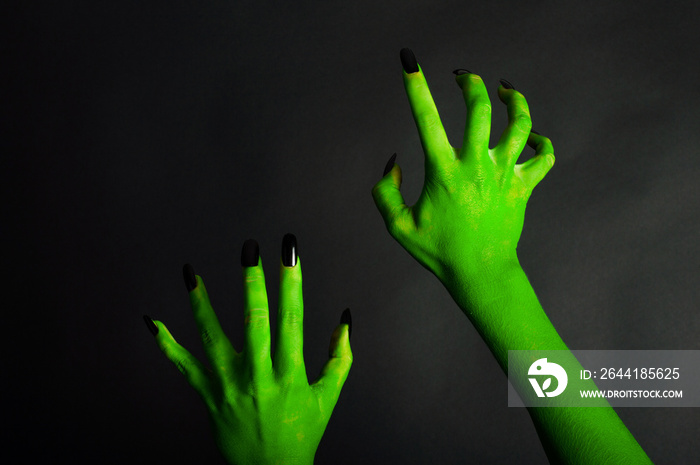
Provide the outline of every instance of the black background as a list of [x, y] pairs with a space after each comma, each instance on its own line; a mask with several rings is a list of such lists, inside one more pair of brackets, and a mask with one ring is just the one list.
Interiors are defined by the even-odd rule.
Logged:
[[[276, 298], [280, 243], [285, 232], [297, 234], [305, 284], [305, 357], [310, 380], [314, 380], [326, 358], [329, 337], [345, 306], [352, 308], [354, 365], [317, 453], [318, 464], [397, 463], [543, 463], [546, 458], [526, 410], [507, 407], [507, 380], [481, 339], [438, 281], [389, 237], [369, 193], [393, 151], [404, 171], [403, 193], [408, 203], [416, 201], [422, 185], [423, 156], [402, 85], [399, 49], [411, 46], [426, 75], [449, 137], [458, 145], [463, 131], [465, 106], [451, 70], [464, 67], [484, 77], [493, 102], [493, 143], [506, 124], [505, 109], [495, 95], [499, 77], [510, 80], [528, 99], [535, 129], [553, 140], [557, 162], [530, 199], [518, 256], [549, 316], [571, 349], [699, 349], [698, 286], [698, 109], [700, 105], [698, 7], [689, 2], [374, 2], [297, 2], [165, 1], [65, 2], [8, 4], [5, 49], [3, 191], [7, 343], [3, 358], [7, 444], [22, 451], [27, 462], [61, 458], [74, 463], [221, 463], [200, 400], [158, 349], [140, 317], [144, 312], [165, 322], [179, 342], [204, 360], [181, 275], [182, 265], [189, 261], [204, 279], [218, 315], [236, 348], [242, 346], [242, 288], [239, 264], [240, 245], [249, 237], [259, 240], [272, 306]], [[698, 409], [626, 408], [617, 411], [655, 463], [697, 463]]]

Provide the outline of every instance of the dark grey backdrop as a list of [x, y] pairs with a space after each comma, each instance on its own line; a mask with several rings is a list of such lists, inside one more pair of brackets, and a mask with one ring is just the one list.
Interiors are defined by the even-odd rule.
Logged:
[[[217, 313], [236, 346], [242, 345], [240, 247], [247, 237], [259, 240], [272, 302], [276, 300], [279, 251], [283, 233], [296, 233], [304, 263], [306, 358], [310, 380], [315, 378], [326, 358], [329, 336], [345, 306], [352, 308], [354, 365], [316, 457], [319, 464], [398, 463], [542, 463], [546, 459], [526, 411], [507, 407], [506, 378], [479, 337], [439, 283], [389, 237], [369, 194], [394, 150], [403, 169], [406, 201], [414, 202], [421, 190], [423, 157], [402, 84], [398, 50], [411, 46], [425, 71], [450, 138], [460, 141], [465, 113], [451, 70], [462, 66], [482, 75], [494, 101], [493, 140], [505, 126], [505, 110], [495, 95], [499, 77], [509, 79], [529, 100], [535, 129], [553, 139], [558, 162], [531, 198], [518, 253], [547, 313], [571, 349], [699, 349], [698, 342], [698, 125], [698, 6], [629, 2], [605, 6], [554, 2], [295, 2], [294, 6], [257, 2], [208, 1], [126, 2], [56, 2], [9, 7], [14, 25], [5, 44], [11, 60], [4, 127], [11, 145], [4, 158], [4, 197], [9, 347], [3, 358], [7, 408], [11, 421], [5, 438], [32, 459], [65, 457], [73, 463], [220, 463], [199, 398], [159, 351], [140, 318], [145, 312], [166, 322], [180, 343], [203, 358], [180, 272], [187, 261], [204, 277]], [[619, 414], [656, 463], [697, 463], [698, 409], [619, 409]]]

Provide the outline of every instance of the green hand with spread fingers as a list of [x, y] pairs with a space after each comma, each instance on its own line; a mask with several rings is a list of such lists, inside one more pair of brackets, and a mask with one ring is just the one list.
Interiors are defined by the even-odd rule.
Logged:
[[[517, 245], [523, 227], [526, 203], [533, 190], [554, 164], [553, 148], [549, 139], [531, 131], [531, 118], [526, 98], [505, 80], [498, 89], [498, 97], [507, 106], [508, 124], [495, 147], [489, 148], [491, 124], [491, 104], [483, 80], [467, 70], [456, 70], [456, 82], [462, 91], [467, 109], [467, 122], [461, 148], [453, 148], [449, 143], [423, 73], [410, 49], [401, 51], [404, 84], [425, 155], [425, 177], [422, 192], [414, 206], [407, 206], [400, 193], [401, 171], [393, 156], [387, 164], [383, 178], [373, 187], [373, 197], [391, 235], [419, 262], [440, 280], [480, 334], [505, 372], [508, 367], [508, 350], [568, 350], [542, 308], [518, 260]], [[585, 408], [561, 407], [528, 409], [549, 460], [554, 463], [599, 464], [604, 463], [627, 464], [652, 463], [611, 407]], [[535, 149], [535, 155], [523, 163], [516, 163], [526, 144]], [[531, 388], [526, 384], [515, 389]]]
[[212, 308], [204, 283], [188, 264], [183, 270], [194, 315], [210, 367], [205, 366], [176, 341], [162, 322], [144, 317], [162, 351], [172, 361], [203, 400], [208, 412], [217, 445], [226, 460], [232, 464], [312, 464], [317, 449], [352, 363], [350, 343], [351, 318], [349, 310], [345, 311], [331, 338], [328, 360], [316, 382], [309, 385], [303, 357], [303, 306], [301, 265], [296, 253], [296, 238], [289, 234], [284, 238], [281, 266], [277, 336], [274, 357], [272, 353], [268, 304], [264, 275], [256, 241], [248, 240], [243, 247], [242, 259], [245, 294], [245, 347], [240, 353], [235, 350], [224, 333]]

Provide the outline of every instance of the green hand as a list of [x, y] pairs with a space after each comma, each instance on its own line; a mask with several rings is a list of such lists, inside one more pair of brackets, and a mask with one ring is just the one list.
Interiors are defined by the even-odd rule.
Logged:
[[[527, 103], [523, 95], [513, 89], [499, 87], [498, 95], [507, 106], [509, 123], [495, 148], [489, 149], [491, 105], [484, 83], [478, 75], [468, 73], [457, 76], [456, 81], [462, 90], [467, 107], [467, 122], [462, 149], [453, 148], [448, 141], [423, 73], [403, 73], [406, 90], [425, 154], [425, 180], [420, 197], [412, 207], [406, 206], [399, 190], [401, 183], [401, 171], [397, 163], [374, 187], [373, 196], [391, 235], [415, 258], [444, 282], [452, 280], [455, 272], [481, 272], [483, 267], [515, 259], [517, 245], [523, 226], [525, 207], [532, 190], [554, 164], [552, 143], [546, 138], [531, 132], [531, 121]], [[536, 149], [536, 155], [522, 165], [516, 162], [526, 143]]]
[[[296, 255], [296, 240], [293, 245], [288, 266], [280, 265], [280, 284], [277, 338], [274, 360], [271, 356], [269, 315], [265, 279], [255, 241], [246, 241], [242, 260], [253, 266], [243, 266], [245, 294], [245, 346], [242, 352], [235, 351], [224, 333], [212, 308], [202, 279], [186, 264], [185, 278], [194, 315], [211, 369], [202, 364], [175, 340], [162, 322], [153, 320], [151, 328], [162, 351], [178, 368], [201, 397], [206, 405], [217, 444], [225, 459], [232, 464], [312, 464], [315, 453], [352, 364], [352, 353], [349, 341], [350, 310], [345, 311], [340, 325], [333, 332], [329, 352], [330, 357], [316, 383], [308, 384], [303, 355], [303, 308], [301, 264]], [[284, 241], [292, 240], [294, 236], [288, 235]]]
[[[468, 316], [503, 369], [507, 372], [508, 350], [569, 350], [546, 315], [518, 261], [516, 249], [523, 226], [526, 203], [533, 189], [552, 167], [554, 160], [552, 145], [548, 139], [532, 132], [529, 109], [524, 97], [504, 80], [498, 90], [499, 99], [507, 106], [508, 124], [495, 148], [489, 149], [491, 105], [481, 77], [468, 72], [458, 73], [456, 80], [462, 90], [467, 107], [467, 123], [462, 147], [456, 150], [449, 143], [423, 74], [410, 51], [402, 51], [404, 82], [425, 154], [425, 181], [420, 197], [413, 207], [406, 206], [400, 193], [401, 171], [397, 165], [389, 163], [384, 177], [374, 187], [373, 196], [390, 233], [413, 256], [440, 279], [464, 313]], [[650, 463], [649, 459], [612, 408], [528, 408], [550, 462], [589, 464], [609, 463], [624, 464]], [[520, 165], [515, 163], [526, 144], [536, 149], [535, 156]], [[521, 392], [530, 386], [514, 383], [514, 387]]]

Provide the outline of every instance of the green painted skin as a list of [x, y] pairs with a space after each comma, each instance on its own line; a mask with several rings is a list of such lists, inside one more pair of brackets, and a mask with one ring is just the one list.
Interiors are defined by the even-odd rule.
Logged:
[[301, 264], [299, 259], [294, 267], [280, 266], [280, 298], [278, 314], [277, 341], [274, 358], [271, 354], [269, 314], [265, 281], [261, 262], [256, 266], [243, 268], [245, 295], [245, 346], [242, 352], [236, 352], [224, 333], [212, 308], [202, 279], [197, 275], [197, 286], [189, 294], [194, 315], [211, 369], [200, 362], [175, 340], [162, 322], [154, 321], [159, 330], [156, 336], [157, 343], [168, 359], [172, 361], [203, 400], [208, 412], [217, 445], [227, 461], [235, 465], [312, 464], [315, 453], [352, 364], [348, 324], [341, 324], [334, 331], [330, 343], [329, 358], [315, 384], [308, 383], [303, 354], [303, 305]]
[[[418, 72], [402, 75], [425, 155], [425, 178], [422, 192], [415, 205], [407, 207], [400, 192], [401, 170], [397, 163], [373, 188], [373, 197], [391, 235], [419, 262], [440, 280], [481, 335], [503, 369], [507, 374], [508, 350], [568, 350], [543, 310], [518, 260], [516, 250], [523, 226], [526, 203], [533, 189], [554, 164], [553, 148], [549, 139], [531, 132], [531, 119], [527, 103], [522, 93], [499, 86], [498, 97], [507, 106], [508, 124], [495, 148], [489, 148], [491, 121], [491, 105], [483, 80], [475, 74], [458, 75], [455, 80], [463, 93], [467, 110], [467, 120], [463, 143], [460, 149], [453, 148], [449, 143], [423, 73], [420, 67]], [[585, 464], [629, 464], [652, 463], [611, 407], [597, 408], [532, 408], [528, 409], [550, 462]], [[515, 164], [526, 144], [535, 149], [535, 155], [525, 163]]]

